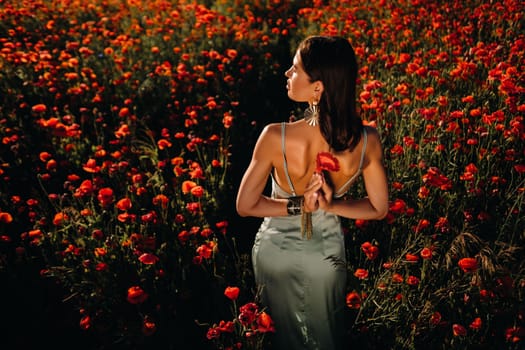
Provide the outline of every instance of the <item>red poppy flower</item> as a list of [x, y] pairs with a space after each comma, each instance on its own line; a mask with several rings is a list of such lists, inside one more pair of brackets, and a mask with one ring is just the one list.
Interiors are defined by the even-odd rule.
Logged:
[[193, 196], [198, 197], [202, 197], [204, 193], [204, 188], [201, 186], [199, 185], [192, 187], [190, 191]]
[[368, 274], [368, 270], [360, 268], [359, 268], [355, 270], [354, 276], [360, 279], [364, 279], [368, 278], [369, 272]]
[[216, 327], [210, 327], [207, 332], [206, 337], [208, 340], [217, 339], [219, 338], [221, 333], [219, 329]]
[[148, 297], [148, 295], [143, 289], [138, 286], [133, 286], [128, 289], [127, 297], [127, 301], [132, 304], [140, 304], [144, 302]]
[[406, 281], [408, 285], [415, 286], [419, 284], [420, 280], [418, 277], [410, 275], [410, 276], [407, 277], [407, 281]]
[[241, 290], [237, 287], [233, 287], [227, 286], [224, 292], [224, 295], [230, 299], [232, 301], [237, 299], [240, 291]]
[[417, 255], [413, 254], [407, 253], [405, 256], [406, 261], [409, 262], [415, 262], [419, 261], [419, 257]]
[[392, 276], [392, 281], [395, 283], [401, 283], [405, 280], [404, 279], [402, 275], [398, 273], [394, 273]]
[[361, 305], [361, 299], [360, 295], [356, 292], [355, 291], [347, 294], [346, 299], [346, 304], [349, 308], [354, 309], [359, 309]]
[[239, 314], [238, 318], [239, 322], [244, 326], [247, 326], [251, 324], [256, 320], [258, 308], [256, 304], [254, 303], [247, 303], [239, 308], [240, 313]]
[[430, 323], [433, 325], [438, 325], [441, 321], [442, 317], [440, 313], [437, 311], [433, 313], [430, 319]]
[[362, 252], [363, 251], [369, 260], [373, 260], [377, 257], [379, 253], [379, 249], [377, 246], [373, 245], [369, 242], [366, 242], [361, 245]]
[[47, 110], [47, 106], [44, 104], [37, 104], [33, 106], [32, 107], [32, 111], [36, 113], [41, 113], [46, 111]]
[[147, 336], [149, 336], [156, 332], [157, 327], [155, 322], [149, 317], [146, 316], [143, 320], [142, 329], [142, 333]]
[[111, 188], [107, 187], [99, 190], [97, 198], [102, 206], [105, 207], [112, 203], [114, 200], [113, 191]]
[[152, 203], [155, 205], [159, 205], [163, 208], [166, 209], [169, 201], [169, 199], [166, 195], [160, 194], [158, 194], [153, 198]]
[[0, 212], [0, 222], [7, 223], [11, 223], [13, 220], [13, 218], [11, 214], [7, 212]]
[[317, 154], [316, 161], [316, 172], [320, 172], [325, 170], [328, 171], [337, 171], [341, 168], [340, 167], [338, 160], [332, 153], [328, 152], [320, 152]]
[[473, 321], [469, 326], [469, 328], [476, 330], [477, 330], [481, 329], [482, 325], [482, 321], [480, 317], [478, 317], [473, 320]]
[[131, 199], [127, 197], [121, 199], [116, 203], [116, 207], [120, 210], [125, 211], [131, 209], [132, 205]]
[[63, 224], [64, 222], [69, 220], [69, 216], [66, 213], [62, 212], [58, 212], [60, 213], [56, 213], [53, 220], [53, 224], [56, 226], [59, 226]]
[[465, 327], [461, 325], [457, 324], [453, 324], [453, 332], [454, 336], [465, 336], [467, 333], [467, 331]]
[[477, 259], [468, 257], [467, 258], [463, 258], [459, 260], [458, 265], [465, 273], [477, 271], [478, 265]]
[[143, 264], [150, 265], [155, 264], [159, 259], [156, 255], [149, 253], [144, 253], [139, 257], [139, 261], [143, 263]]
[[182, 183], [182, 190], [183, 194], [187, 194], [190, 193], [191, 189], [198, 185], [194, 182], [189, 180], [187, 180]]
[[421, 250], [420, 255], [423, 259], [427, 259], [427, 260], [432, 258], [432, 249], [427, 247], [426, 247]]
[[267, 313], [263, 311], [258, 315], [257, 319], [257, 323], [258, 327], [257, 330], [264, 333], [267, 332], [275, 332], [274, 323], [272, 319]]
[[525, 172], [525, 164], [516, 164], [515, 166], [514, 164], [514, 168], [519, 174], [520, 172], [520, 174]]
[[218, 325], [217, 329], [221, 332], [233, 333], [235, 329], [235, 324], [231, 321], [227, 321], [221, 320]]
[[86, 315], [82, 317], [80, 321], [80, 328], [83, 330], [87, 330], [91, 327], [92, 321], [90, 316], [88, 315]]

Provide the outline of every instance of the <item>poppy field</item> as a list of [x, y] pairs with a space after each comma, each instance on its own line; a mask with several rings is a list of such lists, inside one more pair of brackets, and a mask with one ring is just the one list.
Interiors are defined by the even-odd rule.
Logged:
[[[364, 123], [376, 127], [381, 135], [390, 193], [389, 215], [382, 221], [345, 220], [348, 280], [346, 302], [347, 337], [357, 349], [522, 349], [525, 345], [525, 5], [519, 0], [474, 1], [386, 0], [355, 1], [287, 0], [26, 0], [17, 2], [0, 0], [0, 272], [3, 319], [1, 341], [10, 348], [29, 349], [46, 346], [81, 349], [269, 349], [274, 328], [270, 313], [259, 305], [249, 254], [260, 219], [238, 217], [235, 211], [237, 188], [258, 135], [267, 123], [300, 118], [305, 107], [287, 100], [285, 72], [301, 39], [314, 34], [346, 36], [355, 49], [359, 65], [358, 109]], [[365, 188], [357, 184], [347, 196], [361, 196]]]

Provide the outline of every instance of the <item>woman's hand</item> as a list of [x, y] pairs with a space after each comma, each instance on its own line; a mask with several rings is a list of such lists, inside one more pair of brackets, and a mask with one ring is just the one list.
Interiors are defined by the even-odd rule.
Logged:
[[323, 175], [321, 173], [322, 181], [323, 179], [321, 188], [318, 192], [318, 208], [323, 209], [321, 210], [327, 211], [330, 209], [332, 201], [333, 195], [333, 190], [329, 183], [325, 180]]
[[303, 211], [308, 212], [312, 212], [317, 210], [319, 206], [318, 199], [319, 195], [318, 191], [321, 189], [323, 180], [321, 175], [317, 173], [314, 173], [305, 190], [303, 196], [304, 197], [303, 202]]
[[312, 212], [318, 210], [319, 208], [324, 209], [328, 208], [330, 206], [332, 198], [333, 190], [325, 180], [323, 174], [317, 172], [313, 174], [311, 179], [304, 193], [304, 200], [303, 204], [304, 206], [303, 210], [306, 212]]

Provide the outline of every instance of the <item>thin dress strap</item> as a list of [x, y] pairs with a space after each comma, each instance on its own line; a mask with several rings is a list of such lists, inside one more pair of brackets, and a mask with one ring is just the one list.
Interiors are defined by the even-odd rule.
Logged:
[[288, 171], [287, 161], [285, 151], [285, 122], [281, 122], [281, 138], [282, 142], [281, 142], [283, 158], [283, 165], [286, 178], [291, 191], [291, 195], [296, 196], [296, 193], [290, 177]]
[[367, 142], [367, 135], [366, 128], [364, 128], [363, 131], [363, 143], [359, 167], [355, 174], [348, 180], [344, 183], [336, 193], [335, 196], [338, 197], [342, 195], [341, 190], [344, 189], [350, 184], [361, 174], [366, 150]]

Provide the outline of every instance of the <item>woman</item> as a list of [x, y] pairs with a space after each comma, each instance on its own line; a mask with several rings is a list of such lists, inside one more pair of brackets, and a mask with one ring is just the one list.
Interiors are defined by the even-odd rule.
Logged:
[[[343, 348], [345, 336], [344, 318], [346, 277], [345, 249], [340, 217], [371, 220], [384, 218], [388, 210], [388, 197], [387, 180], [382, 161], [383, 154], [378, 133], [374, 128], [364, 126], [356, 111], [355, 97], [357, 69], [355, 54], [347, 39], [339, 37], [312, 36], [301, 42], [293, 59], [293, 65], [286, 71], [288, 96], [295, 102], [308, 102], [305, 118], [294, 122], [269, 124], [263, 130], [257, 141], [251, 161], [241, 181], [236, 203], [239, 216], [265, 217], [255, 238], [252, 254], [256, 283], [260, 292], [261, 301], [274, 321], [276, 332], [272, 343], [275, 349], [326, 349], [331, 350]], [[367, 197], [359, 199], [347, 199], [344, 195], [360, 174], [364, 178]], [[334, 155], [334, 171], [320, 171], [318, 161], [320, 151]], [[269, 198], [262, 193], [270, 176], [272, 183], [272, 194]]]

